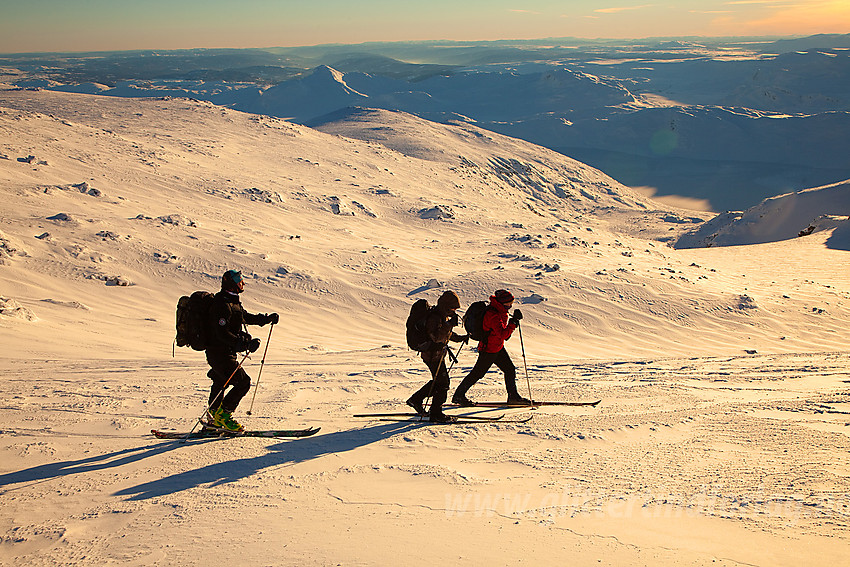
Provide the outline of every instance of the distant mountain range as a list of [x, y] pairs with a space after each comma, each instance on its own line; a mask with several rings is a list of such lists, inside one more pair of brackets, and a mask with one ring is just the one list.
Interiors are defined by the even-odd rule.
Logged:
[[323, 120], [323, 116], [351, 106], [406, 111], [437, 122], [460, 120], [548, 147], [599, 168], [627, 185], [648, 187], [658, 197], [674, 195], [709, 202], [713, 210], [743, 210], [770, 196], [850, 179], [850, 35], [821, 35], [808, 38], [770, 40], [688, 38], [645, 40], [628, 43], [563, 39], [516, 42], [433, 42], [342, 45], [266, 49], [19, 55], [0, 57], [1, 80], [25, 87], [128, 97], [190, 97], [248, 112], [270, 115], [309, 125]]

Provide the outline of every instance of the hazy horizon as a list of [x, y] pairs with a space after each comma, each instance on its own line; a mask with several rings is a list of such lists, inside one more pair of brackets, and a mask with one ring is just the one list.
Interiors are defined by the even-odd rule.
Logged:
[[26, 3], [7, 3], [0, 26], [0, 53], [120, 51], [152, 49], [235, 48], [259, 48], [403, 41], [490, 41], [573, 37], [588, 39], [628, 39], [693, 36], [710, 37], [763, 37], [804, 36], [822, 33], [850, 33], [850, 4], [840, 0], [691, 0], [670, 5], [624, 0], [603, 3], [586, 0], [571, 2], [568, 6], [549, 0], [516, 3], [471, 1], [461, 5], [440, 0], [423, 5], [400, 4], [374, 0], [352, 4], [335, 0], [307, 4], [266, 0], [247, 0], [238, 4], [214, 0], [188, 0], [178, 3], [153, 0], [143, 3], [95, 0], [81, 4], [54, 0], [32, 0]]

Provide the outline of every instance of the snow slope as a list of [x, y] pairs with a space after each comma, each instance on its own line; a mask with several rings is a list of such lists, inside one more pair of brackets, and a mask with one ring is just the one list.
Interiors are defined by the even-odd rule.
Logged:
[[[4, 201], [0, 239], [0, 326], [3, 414], [0, 430], [0, 560], [5, 565], [388, 565], [436, 540], [427, 560], [456, 564], [695, 565], [744, 563], [756, 565], [840, 564], [846, 556], [850, 467], [846, 429], [850, 284], [845, 251], [827, 244], [839, 229], [822, 230], [804, 238], [741, 246], [674, 250], [670, 244], [709, 217], [658, 206], [595, 169], [548, 150], [464, 123], [437, 124], [403, 113], [358, 107], [329, 116], [309, 127], [184, 99], [146, 99], [4, 89], [0, 91], [0, 188]], [[427, 380], [425, 365], [404, 345], [403, 322], [412, 301], [454, 289], [464, 307], [502, 287], [512, 289], [526, 318], [506, 347], [519, 369], [520, 390], [538, 399], [602, 401], [598, 406], [540, 408], [527, 423], [438, 426], [351, 418], [355, 412], [405, 411], [404, 400]], [[241, 268], [247, 279], [243, 303], [252, 312], [279, 312], [280, 325], [249, 330], [269, 346], [264, 364], [256, 354], [244, 364], [257, 386], [234, 416], [251, 428], [318, 426], [321, 433], [302, 440], [238, 439], [186, 443], [156, 441], [149, 429], [189, 430], [203, 410], [209, 385], [202, 353], [171, 347], [176, 298], [195, 289], [216, 290], [222, 271]], [[500, 374], [491, 372], [469, 394], [475, 400], [498, 400], [505, 396]], [[464, 345], [451, 372], [453, 386], [471, 368], [476, 356]]]

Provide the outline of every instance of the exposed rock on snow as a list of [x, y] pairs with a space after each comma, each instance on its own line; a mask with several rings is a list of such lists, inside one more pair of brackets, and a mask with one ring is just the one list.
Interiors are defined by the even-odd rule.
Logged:
[[4, 258], [10, 258], [16, 256], [27, 256], [26, 252], [20, 245], [16, 244], [4, 233], [0, 230], [0, 262]]
[[23, 320], [32, 322], [38, 320], [38, 319], [32, 311], [20, 305], [15, 299], [0, 297], [0, 316]]
[[419, 210], [418, 213], [419, 218], [429, 220], [444, 220], [453, 219], [455, 216], [452, 208], [446, 205], [437, 205], [432, 207]]
[[352, 205], [365, 215], [372, 218], [377, 218], [378, 215], [372, 211], [369, 207], [357, 201], [352, 201]]
[[47, 194], [51, 194], [56, 190], [79, 193], [95, 197], [103, 197], [103, 192], [102, 191], [93, 187], [87, 182], [80, 182], [82, 183], [59, 185], [46, 185], [37, 187], [37, 191]]
[[826, 215], [821, 215], [814, 220], [808, 227], [799, 232], [798, 237], [807, 236], [817, 232], [834, 229], [847, 224], [848, 219], [850, 219], [850, 216]]
[[84, 304], [76, 301], [64, 301], [53, 299], [47, 298], [47, 299], [40, 300], [45, 303], [49, 303], [55, 305], [77, 309], [88, 311], [91, 309]]
[[277, 267], [272, 275], [267, 277], [266, 280], [273, 283], [277, 283], [285, 280], [289, 282], [297, 281], [300, 282], [306, 282], [314, 279], [311, 274], [299, 272], [289, 266], [281, 265]]
[[534, 236], [527, 234], [525, 235], [513, 234], [506, 237], [506, 240], [515, 242], [519, 242], [527, 245], [534, 248], [542, 247], [544, 243], [541, 236]]
[[283, 202], [283, 199], [279, 193], [272, 191], [255, 188], [250, 188], [239, 191], [242, 196], [246, 197], [252, 201], [273, 204], [278, 204]]
[[[196, 228], [197, 224], [192, 220], [180, 214], [169, 214], [171, 215], [160, 216], [155, 219], [163, 224], [167, 224], [175, 226], [183, 226]], [[150, 218], [140, 216], [136, 218]]]
[[104, 241], [112, 240], [113, 241], [119, 239], [119, 235], [111, 231], [103, 230], [96, 233], [96, 236]]
[[69, 187], [79, 190], [80, 193], [86, 194], [97, 197], [102, 196], [101, 191], [90, 186], [88, 182], [82, 182], [77, 184], [73, 184]]
[[75, 219], [70, 215], [66, 213], [59, 213], [54, 215], [46, 218], [49, 220], [60, 222], [75, 222]]
[[561, 268], [559, 264], [551, 264], [545, 263], [534, 268], [540, 270], [542, 274], [543, 272], [548, 273], [560, 271]]
[[667, 213], [662, 215], [661, 219], [666, 222], [677, 224], [697, 224], [703, 222], [702, 218], [684, 216], [680, 214], [676, 213]]
[[332, 196], [328, 198], [329, 202], [330, 209], [335, 215], [348, 216], [355, 216], [355, 212], [348, 203], [344, 202], [343, 200], [336, 196]]
[[108, 276], [104, 278], [106, 285], [111, 286], [126, 287], [135, 285], [132, 281], [125, 277], [121, 276]]
[[153, 256], [156, 261], [166, 263], [172, 263], [178, 260], [177, 256], [168, 252], [154, 252]]

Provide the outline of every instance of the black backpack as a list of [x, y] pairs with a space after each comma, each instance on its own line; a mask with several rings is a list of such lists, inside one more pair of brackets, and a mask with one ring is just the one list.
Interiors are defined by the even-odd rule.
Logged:
[[188, 346], [197, 351], [205, 350], [208, 345], [208, 315], [214, 296], [211, 292], [203, 291], [197, 291], [188, 296], [182, 296], [178, 301], [176, 311], [176, 333], [175, 342], [178, 347]]
[[413, 350], [418, 351], [424, 351], [432, 341], [426, 329], [426, 320], [432, 308], [425, 298], [416, 300], [411, 307], [410, 312], [406, 321], [406, 336], [408, 347]]
[[478, 341], [484, 341], [490, 333], [483, 330], [483, 319], [486, 312], [490, 306], [486, 301], [478, 301], [471, 304], [465, 313], [463, 319], [464, 328], [471, 339]]

